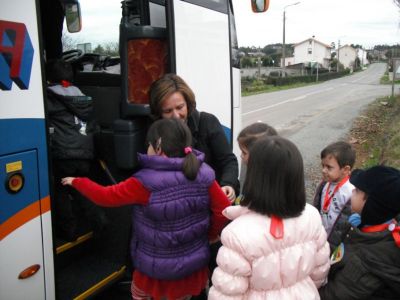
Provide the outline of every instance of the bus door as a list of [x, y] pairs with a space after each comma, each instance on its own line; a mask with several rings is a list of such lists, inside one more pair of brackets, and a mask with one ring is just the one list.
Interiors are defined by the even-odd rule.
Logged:
[[223, 126], [229, 142], [232, 142], [232, 117], [233, 107], [231, 65], [230, 55], [229, 0], [173, 0], [168, 2], [167, 13], [167, 20], [170, 20], [168, 29], [171, 58], [171, 70], [183, 78], [193, 90], [196, 97], [198, 111], [206, 111], [215, 114]]
[[53, 258], [47, 151], [40, 54], [38, 32], [37, 9], [37, 1], [14, 0], [3, 2], [0, 11], [0, 173], [0, 299], [54, 299]]
[[42, 247], [41, 218], [41, 206], [38, 185], [37, 154], [35, 150], [19, 152], [18, 154], [0, 155], [0, 180], [2, 184], [0, 190], [0, 220], [1, 224], [0, 241], [0, 258], [1, 262], [0, 273], [0, 299], [22, 299], [28, 295], [34, 299], [45, 299], [44, 266]]

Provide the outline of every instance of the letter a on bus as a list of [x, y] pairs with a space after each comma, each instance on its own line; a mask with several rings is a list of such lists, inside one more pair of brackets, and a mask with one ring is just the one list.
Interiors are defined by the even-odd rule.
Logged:
[[27, 30], [25, 24], [0, 20], [0, 89], [5, 90], [11, 90], [13, 81], [20, 89], [28, 89], [31, 73], [34, 50]]

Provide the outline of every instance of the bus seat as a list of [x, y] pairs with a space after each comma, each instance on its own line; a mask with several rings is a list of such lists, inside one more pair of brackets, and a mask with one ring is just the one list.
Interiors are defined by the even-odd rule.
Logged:
[[120, 98], [121, 74], [114, 74], [103, 72], [77, 72], [75, 76], [75, 84], [87, 95], [89, 95], [93, 98], [94, 114], [95, 119], [102, 129], [112, 129], [114, 120], [118, 119], [120, 116]]

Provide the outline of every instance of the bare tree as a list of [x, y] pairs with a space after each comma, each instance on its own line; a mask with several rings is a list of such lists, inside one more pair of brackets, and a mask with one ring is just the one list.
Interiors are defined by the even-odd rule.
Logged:
[[393, 1], [395, 4], [396, 5], [400, 8], [400, 0], [393, 0]]
[[62, 39], [63, 51], [67, 51], [69, 50], [76, 49], [78, 44], [80, 43], [80, 40], [72, 37], [70, 34], [66, 34], [66, 31], [64, 31], [62, 35]]
[[103, 53], [112, 56], [118, 56], [119, 54], [119, 46], [118, 42], [108, 42], [103, 45], [103, 46], [105, 53]]

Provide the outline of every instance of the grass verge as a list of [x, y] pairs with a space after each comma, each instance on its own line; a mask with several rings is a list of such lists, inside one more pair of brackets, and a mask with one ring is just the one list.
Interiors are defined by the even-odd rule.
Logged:
[[400, 169], [400, 96], [394, 97], [388, 97], [380, 98], [369, 105], [366, 109], [355, 121], [349, 135], [349, 140], [357, 151], [356, 168], [365, 168], [379, 164], [383, 164]]

